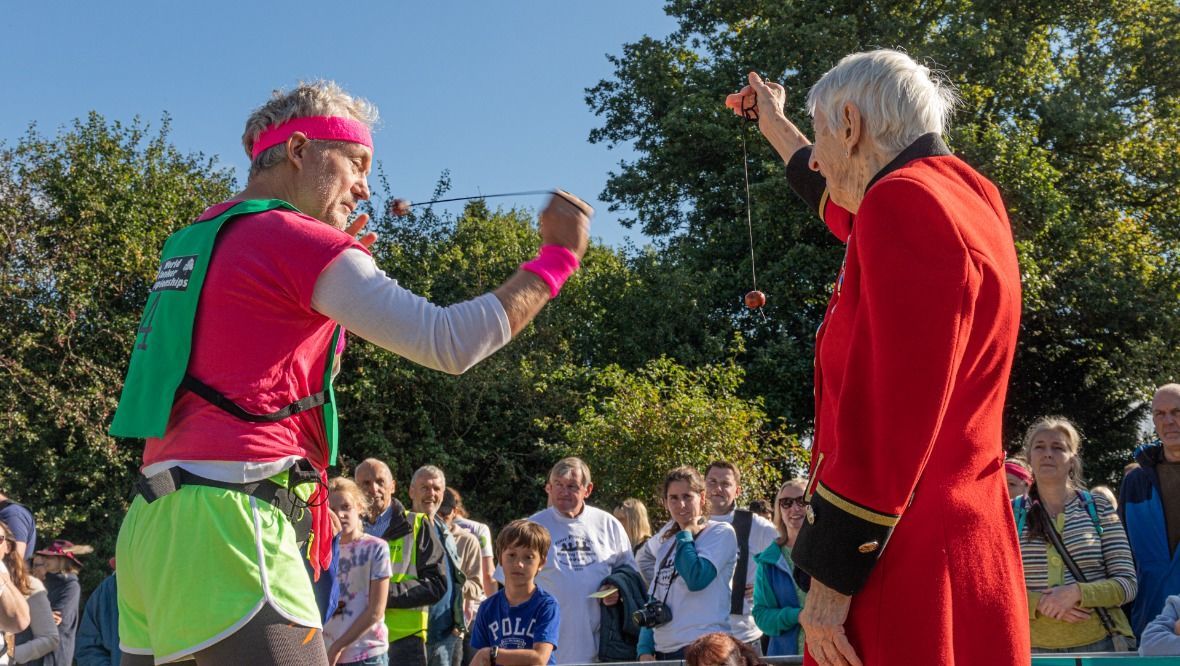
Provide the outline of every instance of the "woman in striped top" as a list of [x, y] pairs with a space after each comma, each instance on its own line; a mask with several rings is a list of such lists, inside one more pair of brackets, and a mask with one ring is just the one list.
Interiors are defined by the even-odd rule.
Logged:
[[[1129, 637], [1133, 635], [1125, 615], [1118, 606], [1133, 600], [1137, 587], [1133, 561], [1126, 535], [1113, 507], [1105, 497], [1084, 492], [1078, 430], [1065, 418], [1049, 417], [1035, 422], [1025, 435], [1024, 454], [1032, 466], [1034, 481], [1026, 499], [1018, 498], [1017, 510], [1023, 565], [1028, 596], [1033, 653], [1113, 651], [1113, 643], [1094, 608], [1107, 608], [1118, 633]], [[1055, 530], [1088, 582], [1078, 583], [1046, 536], [1048, 528]]]

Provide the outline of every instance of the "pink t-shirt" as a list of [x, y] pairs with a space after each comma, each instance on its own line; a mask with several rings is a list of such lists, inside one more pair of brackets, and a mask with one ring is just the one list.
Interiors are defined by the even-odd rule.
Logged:
[[[250, 413], [270, 413], [322, 389], [328, 350], [335, 323], [309, 307], [316, 281], [323, 270], [347, 248], [366, 249], [347, 234], [313, 218], [287, 210], [275, 210], [231, 219], [218, 235], [196, 314], [188, 373], [217, 390]], [[313, 409], [273, 423], [250, 423], [239, 419], [185, 390], [175, 400], [164, 439], [148, 438], [144, 455], [144, 466], [169, 460], [270, 462], [291, 456], [307, 457], [320, 470], [327, 465], [326, 437], [321, 409]], [[225, 211], [234, 201], [208, 208], [199, 219], [210, 219]]]

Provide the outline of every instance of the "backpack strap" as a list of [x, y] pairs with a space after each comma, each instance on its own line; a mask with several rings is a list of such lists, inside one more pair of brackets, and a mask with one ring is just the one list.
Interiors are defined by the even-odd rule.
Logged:
[[1098, 515], [1095, 502], [1092, 494], [1088, 490], [1080, 489], [1077, 492], [1083, 502], [1088, 514], [1089, 514], [1096, 533], [1100, 536], [1103, 532]]
[[1023, 530], [1027, 519], [1028, 509], [1028, 497], [1023, 495], [1012, 500], [1012, 506], [1016, 527], [1016, 532], [1018, 539]]
[[748, 577], [749, 555], [749, 542], [753, 519], [753, 513], [747, 510], [736, 508], [733, 523], [738, 542], [738, 558], [731, 584], [730, 614], [743, 615], [744, 607], [746, 581]]

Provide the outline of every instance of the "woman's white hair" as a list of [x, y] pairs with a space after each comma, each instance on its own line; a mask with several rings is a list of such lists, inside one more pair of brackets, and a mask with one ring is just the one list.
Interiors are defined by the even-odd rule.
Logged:
[[[339, 116], [352, 118], [372, 129], [378, 118], [377, 108], [365, 99], [351, 96], [332, 80], [319, 80], [310, 82], [301, 82], [291, 91], [275, 90], [267, 103], [254, 110], [247, 120], [242, 138], [242, 145], [248, 157], [252, 155], [254, 143], [265, 129], [288, 121], [294, 118], [321, 116]], [[285, 144], [280, 144], [266, 150], [251, 162], [250, 176], [282, 162], [285, 157]]]
[[869, 134], [885, 151], [898, 153], [924, 133], [943, 133], [959, 100], [950, 83], [925, 66], [898, 50], [881, 49], [847, 55], [809, 90], [806, 109], [814, 117], [822, 115], [833, 133], [841, 126], [840, 118], [844, 104], [851, 102], [859, 109]]

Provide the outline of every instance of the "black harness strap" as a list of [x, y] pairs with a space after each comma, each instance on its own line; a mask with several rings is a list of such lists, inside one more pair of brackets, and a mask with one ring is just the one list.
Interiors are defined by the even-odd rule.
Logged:
[[744, 611], [745, 588], [748, 576], [749, 554], [749, 542], [753, 519], [753, 513], [747, 510], [736, 509], [733, 520], [733, 525], [738, 541], [738, 558], [734, 574], [731, 583], [731, 602], [730, 613], [736, 615], [742, 615]]
[[179, 387], [191, 392], [213, 405], [241, 420], [257, 423], [277, 422], [291, 416], [323, 405], [327, 399], [325, 391], [321, 391], [296, 401], [277, 411], [267, 414], [255, 414], [244, 410], [238, 405], [215, 389], [186, 373]]
[[295, 529], [297, 543], [302, 544], [307, 540], [311, 527], [311, 512], [303, 510], [308, 505], [291, 490], [297, 486], [310, 480], [318, 480], [318, 476], [305, 460], [300, 460], [288, 472], [288, 487], [283, 487], [269, 480], [246, 483], [235, 483], [219, 481], [188, 472], [179, 467], [173, 467], [149, 477], [141, 474], [135, 484], [135, 489], [149, 504], [178, 490], [184, 485], [198, 485], [240, 492], [270, 504], [283, 512]]

